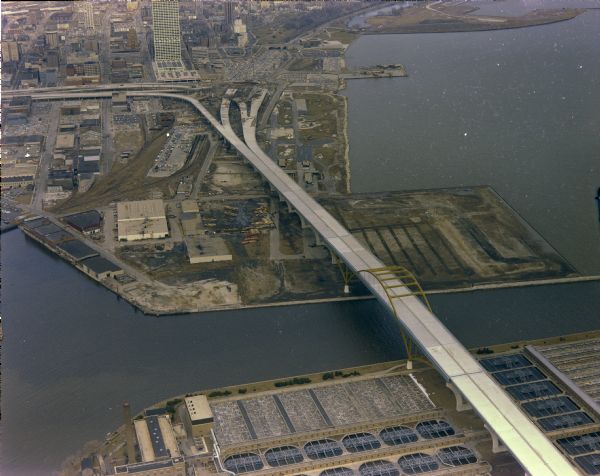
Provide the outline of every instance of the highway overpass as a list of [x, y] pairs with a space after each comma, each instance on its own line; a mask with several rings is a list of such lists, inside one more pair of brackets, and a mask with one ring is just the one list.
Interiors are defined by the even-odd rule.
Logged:
[[65, 93], [84, 93], [88, 92], [92, 94], [99, 91], [115, 92], [148, 90], [161, 91], [176, 91], [187, 92], [193, 89], [208, 89], [212, 88], [212, 82], [185, 82], [181, 83], [175, 82], [164, 83], [152, 82], [147, 82], [143, 83], [106, 84], [88, 85], [78, 85], [54, 87], [46, 87], [31, 89], [3, 90], [2, 95], [7, 97], [22, 96], [37, 96], [43, 93], [56, 94], [60, 92]]
[[[520, 463], [527, 473], [533, 476], [569, 476], [579, 474], [560, 451], [520, 409], [486, 372], [477, 361], [440, 321], [404, 284], [399, 276], [390, 274], [385, 277], [385, 285], [371, 272], [386, 266], [365, 248], [319, 204], [283, 172], [275, 162], [261, 150], [256, 141], [255, 134], [257, 114], [265, 94], [254, 100], [249, 115], [245, 104], [240, 104], [243, 123], [244, 140], [238, 137], [229, 124], [229, 100], [223, 101], [221, 106], [222, 122], [218, 121], [199, 101], [186, 95], [159, 91], [128, 91], [129, 96], [150, 96], [167, 97], [187, 102], [194, 106], [211, 124], [262, 176], [279, 195], [300, 217], [303, 223], [311, 226], [322, 243], [354, 273], [370, 290], [380, 303], [392, 313], [429, 360], [446, 380], [460, 402], [463, 398], [482, 418], [497, 444], [502, 443]], [[33, 95], [34, 99], [67, 99], [71, 97], [82, 98], [81, 93], [63, 94], [42, 93]], [[90, 91], [84, 97], [94, 97]], [[98, 92], [96, 97], [108, 93]]]

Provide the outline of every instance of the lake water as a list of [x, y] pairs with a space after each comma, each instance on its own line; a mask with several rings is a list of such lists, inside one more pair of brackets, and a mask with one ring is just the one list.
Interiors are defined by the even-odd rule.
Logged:
[[[2, 236], [2, 311], [5, 337], [2, 347], [2, 404], [0, 472], [3, 476], [34, 476], [51, 474], [64, 458], [92, 439], [100, 439], [121, 424], [121, 401], [130, 400], [134, 412], [166, 397], [205, 388], [402, 358], [397, 326], [374, 301], [273, 308], [157, 318], [145, 316], [15, 230]], [[351, 47], [349, 57], [354, 64], [401, 62], [408, 66], [409, 79], [349, 82], [351, 151], [355, 191], [395, 190], [490, 183], [582, 271], [598, 272], [598, 221], [590, 188], [598, 176], [598, 114], [592, 102], [598, 99], [598, 63], [591, 60], [597, 52], [598, 16], [587, 14], [571, 23], [507, 32], [436, 35], [406, 35], [362, 38]], [[468, 347], [596, 329], [600, 327], [600, 282], [431, 296], [434, 311]]]
[[600, 0], [502, 0], [498, 1], [482, 0], [471, 0], [470, 5], [480, 8], [472, 14], [476, 15], [520, 16], [535, 10], [544, 9], [577, 8], [600, 8]]
[[408, 70], [409, 78], [348, 81], [350, 154], [353, 192], [420, 189], [457, 186], [490, 185], [582, 273], [600, 274], [600, 225], [595, 198], [600, 179], [600, 10], [591, 10], [573, 20], [538, 27], [484, 32], [362, 36], [347, 51], [347, 62], [351, 67], [387, 63], [403, 63]]

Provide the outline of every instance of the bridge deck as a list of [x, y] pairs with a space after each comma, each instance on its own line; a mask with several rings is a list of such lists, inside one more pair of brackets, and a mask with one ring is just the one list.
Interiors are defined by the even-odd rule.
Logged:
[[[502, 441], [530, 475], [546, 475], [567, 476], [579, 474], [566, 458], [513, 402], [508, 396], [487, 374], [475, 359], [443, 324], [415, 296], [403, 296], [390, 302], [384, 289], [375, 277], [362, 271], [385, 266], [370, 251], [366, 249], [320, 205], [282, 171], [275, 162], [260, 149], [255, 138], [256, 115], [260, 104], [253, 104], [249, 118], [245, 105], [241, 104], [245, 143], [236, 135], [227, 120], [223, 126], [198, 100], [188, 96], [163, 92], [140, 91], [127, 93], [132, 96], [154, 96], [169, 97], [189, 102], [209, 121], [214, 128], [240, 152], [323, 239], [328, 247], [356, 274], [386, 308], [398, 318], [405, 329], [440, 373], [460, 392], [492, 430]], [[387, 283], [400, 285], [391, 292], [398, 296], [408, 295], [409, 290], [399, 281]], [[222, 113], [228, 116], [229, 103], [223, 102], [221, 106]], [[70, 94], [61, 94], [60, 98], [70, 97]]]

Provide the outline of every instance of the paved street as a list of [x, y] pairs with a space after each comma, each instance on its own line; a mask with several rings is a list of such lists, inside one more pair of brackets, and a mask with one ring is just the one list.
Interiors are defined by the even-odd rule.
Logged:
[[[52, 160], [56, 139], [58, 132], [58, 124], [52, 121], [48, 127], [48, 133], [45, 139], [44, 149], [41, 155], [40, 162], [38, 168], [38, 175], [32, 199], [32, 208], [42, 210], [44, 196], [46, 191], [50, 165]], [[59, 103], [53, 102], [48, 117], [53, 118], [58, 118], [60, 106]]]
[[113, 164], [114, 158], [114, 139], [110, 99], [101, 99], [101, 116], [102, 138], [102, 149], [101, 172], [104, 175], [108, 174]]

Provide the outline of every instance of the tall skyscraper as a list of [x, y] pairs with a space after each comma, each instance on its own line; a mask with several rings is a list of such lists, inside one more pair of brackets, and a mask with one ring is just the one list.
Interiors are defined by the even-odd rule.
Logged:
[[224, 5], [224, 23], [229, 26], [233, 25], [235, 13], [234, 12], [234, 5], [232, 1], [228, 0], [227, 0]]
[[93, 3], [90, 1], [83, 1], [82, 4], [82, 10], [84, 17], [84, 24], [85, 28], [92, 29], [92, 31], [95, 27], [94, 20]]
[[169, 63], [179, 62], [181, 66], [181, 38], [179, 16], [179, 0], [152, 0], [152, 10], [154, 41], [155, 59], [159, 67], [169, 67]]

